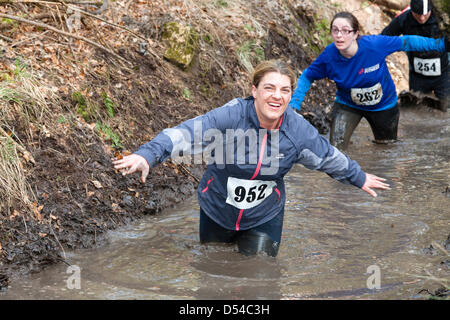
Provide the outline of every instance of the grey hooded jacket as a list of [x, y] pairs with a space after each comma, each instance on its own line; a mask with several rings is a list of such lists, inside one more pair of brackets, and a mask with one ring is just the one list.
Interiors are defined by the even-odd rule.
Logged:
[[290, 107], [287, 108], [279, 124], [279, 130], [267, 130], [260, 127], [255, 108], [253, 96], [245, 99], [237, 98], [224, 105], [196, 118], [188, 120], [173, 128], [165, 129], [149, 142], [141, 146], [135, 153], [144, 157], [152, 168], [168, 158], [187, 160], [191, 163], [199, 163], [206, 161], [208, 166], [199, 184], [197, 192], [200, 206], [210, 218], [223, 227], [230, 230], [246, 230], [264, 223], [272, 219], [283, 209], [286, 197], [285, 186], [283, 178], [295, 163], [303, 164], [308, 169], [323, 171], [336, 180], [362, 188], [365, 181], [365, 174], [357, 163], [334, 147], [306, 120]]

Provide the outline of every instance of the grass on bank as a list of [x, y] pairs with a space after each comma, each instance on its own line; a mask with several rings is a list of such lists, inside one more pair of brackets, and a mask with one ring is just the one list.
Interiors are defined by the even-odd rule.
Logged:
[[26, 180], [26, 175], [20, 158], [17, 144], [11, 137], [0, 134], [0, 209], [3, 213], [6, 210], [9, 216], [10, 210], [15, 203], [19, 203], [24, 206], [30, 208], [32, 207], [32, 200], [34, 197], [30, 186]]
[[0, 73], [0, 191], [0, 211], [9, 214], [13, 206], [28, 208], [32, 210], [35, 199], [32, 189], [26, 178], [26, 162], [35, 162], [31, 155], [26, 149], [24, 144], [17, 135], [15, 127], [20, 125], [26, 138], [32, 140], [32, 128], [39, 128], [43, 123], [46, 116], [49, 112], [48, 95], [39, 84], [36, 76], [30, 72], [28, 65], [21, 59], [16, 59], [15, 63]]

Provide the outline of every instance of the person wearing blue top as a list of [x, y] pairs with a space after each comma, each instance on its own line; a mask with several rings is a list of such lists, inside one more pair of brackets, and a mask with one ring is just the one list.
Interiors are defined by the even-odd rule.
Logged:
[[[434, 51], [426, 52], [418, 52], [412, 51], [407, 53], [409, 64], [409, 89], [413, 92], [421, 92], [426, 94], [433, 92], [439, 101], [439, 106], [440, 110], [446, 112], [450, 104], [450, 91], [449, 60], [447, 52], [438, 52]], [[390, 36], [407, 35], [418, 35], [433, 38], [439, 38], [443, 37], [445, 32], [440, 28], [438, 19], [431, 0], [411, 0], [410, 5], [397, 16], [382, 30], [381, 34]]]
[[206, 153], [208, 166], [198, 186], [197, 193], [200, 206], [200, 242], [205, 243], [210, 242], [237, 243], [240, 252], [246, 255], [264, 252], [271, 256], [276, 256], [280, 245], [286, 195], [284, 177], [296, 162], [308, 168], [325, 172], [331, 177], [346, 184], [351, 184], [365, 191], [371, 195], [376, 196], [374, 189], [390, 189], [384, 179], [362, 171], [359, 165], [330, 144], [310, 123], [288, 106], [295, 84], [296, 77], [292, 70], [284, 61], [270, 60], [261, 63], [255, 68], [252, 79], [252, 96], [244, 99], [236, 98], [221, 107], [212, 110], [201, 116], [188, 120], [173, 128], [165, 129], [149, 142], [143, 145], [134, 154], [113, 161], [114, 168], [120, 170], [125, 175], [140, 171], [142, 184], [146, 180], [151, 168], [170, 158], [177, 158], [181, 155], [190, 155], [196, 164]]
[[291, 107], [299, 110], [306, 94], [314, 80], [326, 78], [333, 80], [337, 86], [337, 91], [332, 116], [330, 135], [331, 144], [343, 150], [347, 148], [351, 136], [362, 117], [366, 118], [371, 127], [376, 143], [387, 143], [396, 141], [399, 116], [396, 88], [390, 74], [385, 60], [387, 56], [397, 51], [428, 51], [432, 50], [445, 51], [444, 39], [434, 39], [418, 36], [391, 36], [375, 35], [359, 36], [359, 23], [355, 16], [348, 12], [340, 12], [335, 15], [330, 26], [333, 43], [327, 46], [319, 56], [301, 75], [290, 103]]

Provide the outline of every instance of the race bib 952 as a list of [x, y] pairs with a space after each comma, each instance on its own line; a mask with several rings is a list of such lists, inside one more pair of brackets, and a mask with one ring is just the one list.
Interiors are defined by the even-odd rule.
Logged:
[[225, 202], [239, 209], [248, 209], [254, 207], [258, 205], [262, 202], [273, 192], [273, 188], [276, 186], [276, 182], [272, 181], [254, 180], [239, 179], [233, 177], [229, 177], [227, 184], [227, 190], [228, 194]]

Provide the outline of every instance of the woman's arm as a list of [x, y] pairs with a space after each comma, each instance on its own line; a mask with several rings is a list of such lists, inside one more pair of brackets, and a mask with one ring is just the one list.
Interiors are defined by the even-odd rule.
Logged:
[[[312, 170], [316, 170], [324, 172], [333, 178], [343, 183], [351, 184], [370, 194], [371, 196], [376, 197], [377, 195], [373, 189], [381, 189], [390, 190], [389, 185], [384, 183], [385, 179], [376, 176], [372, 174], [366, 173], [362, 170], [357, 162], [351, 159], [336, 148], [330, 144], [328, 140], [321, 136], [313, 126], [308, 123], [298, 127], [299, 134], [302, 138], [302, 149], [297, 160], [297, 162]], [[301, 119], [302, 122], [307, 120]]]
[[402, 51], [434, 51], [445, 52], [446, 48], [444, 38], [435, 39], [414, 35], [405, 35], [400, 37], [402, 41]]
[[307, 78], [306, 73], [306, 69], [299, 78], [297, 86], [292, 96], [291, 100], [289, 104], [292, 108], [299, 110], [301, 109], [301, 106], [305, 96], [310, 87], [312, 83], [313, 82]]
[[376, 192], [372, 189], [377, 189], [390, 190], [390, 186], [384, 182], [386, 179], [378, 177], [378, 176], [372, 174], [366, 173], [366, 179], [364, 184], [361, 189], [368, 193], [373, 197], [377, 197], [377, 196]]
[[293, 108], [299, 110], [301, 109], [301, 106], [306, 94], [308, 91], [312, 83], [316, 80], [322, 79], [328, 77], [327, 68], [329, 64], [330, 50], [331, 44], [313, 61], [313, 63], [306, 68], [301, 75], [298, 80], [297, 86], [291, 98], [289, 105]]
[[165, 129], [161, 132], [152, 140], [140, 146], [138, 150], [129, 156], [123, 157], [123, 159], [113, 161], [114, 168], [120, 170], [124, 176], [138, 171], [142, 171], [141, 180], [144, 183], [150, 169], [170, 158], [175, 158], [181, 156], [190, 156], [198, 154], [202, 154], [209, 144], [214, 143], [219, 143], [215, 140], [220, 140], [226, 128], [232, 128], [233, 123], [236, 123], [238, 118], [242, 112], [242, 99], [234, 99], [222, 107], [214, 109], [208, 113], [186, 121], [173, 128]]
[[150, 166], [145, 158], [141, 156], [136, 154], [131, 154], [133, 155], [126, 156], [121, 159], [113, 160], [114, 168], [121, 171], [123, 175], [127, 175], [133, 173], [137, 171], [141, 171], [141, 182], [144, 184], [149, 173]]

